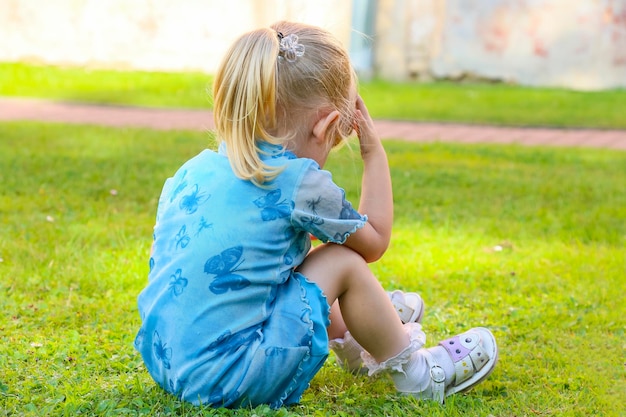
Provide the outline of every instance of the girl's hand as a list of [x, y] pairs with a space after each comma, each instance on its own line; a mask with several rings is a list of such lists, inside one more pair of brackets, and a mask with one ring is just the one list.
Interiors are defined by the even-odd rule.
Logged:
[[346, 240], [345, 245], [356, 251], [368, 262], [376, 261], [381, 257], [388, 247], [390, 241], [393, 218], [393, 201], [390, 172], [384, 147], [374, 127], [374, 123], [361, 97], [357, 96], [356, 103], [354, 127], [359, 139], [361, 154], [363, 161], [363, 171], [361, 195], [359, 207], [359, 213], [368, 215], [368, 221], [365, 226], [354, 233]]
[[356, 106], [354, 127], [360, 142], [360, 146], [362, 157], [364, 157], [373, 150], [378, 150], [381, 146], [380, 139], [375, 129], [373, 121], [363, 100], [359, 94], [356, 100]]

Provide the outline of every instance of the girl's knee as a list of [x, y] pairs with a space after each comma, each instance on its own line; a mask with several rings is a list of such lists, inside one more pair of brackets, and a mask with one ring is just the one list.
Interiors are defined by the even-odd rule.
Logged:
[[330, 243], [328, 243], [315, 248], [306, 258], [313, 256], [321, 260], [331, 262], [333, 266], [337, 267], [340, 264], [347, 264], [354, 267], [360, 264], [367, 265], [367, 263], [363, 257], [357, 252], [346, 246]]
[[363, 276], [370, 274], [368, 265], [362, 257], [356, 252], [347, 247], [334, 244], [325, 244], [318, 247], [311, 251], [297, 270], [309, 279], [319, 285], [327, 297], [328, 302], [332, 304], [337, 297], [348, 289], [352, 284], [355, 278], [363, 279]]

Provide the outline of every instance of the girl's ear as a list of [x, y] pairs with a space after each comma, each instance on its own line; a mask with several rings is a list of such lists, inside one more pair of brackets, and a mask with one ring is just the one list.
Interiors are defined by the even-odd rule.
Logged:
[[340, 116], [339, 111], [335, 110], [320, 118], [315, 124], [312, 131], [314, 139], [322, 143], [327, 141], [326, 136], [330, 128], [333, 123], [339, 120]]

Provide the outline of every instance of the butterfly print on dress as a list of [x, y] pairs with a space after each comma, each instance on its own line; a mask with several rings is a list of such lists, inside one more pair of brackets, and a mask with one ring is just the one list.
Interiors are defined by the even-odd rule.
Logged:
[[203, 215], [200, 220], [200, 221], [197, 232], [196, 233], [196, 237], [200, 235], [200, 234], [203, 230], [212, 228], [213, 227], [213, 223], [208, 223]]
[[182, 269], [177, 269], [175, 273], [171, 277], [169, 287], [169, 289], [175, 297], [181, 295], [188, 283], [188, 280], [182, 276]]
[[186, 248], [189, 243], [190, 243], [191, 239], [187, 233], [186, 229], [186, 225], [183, 225], [180, 229], [178, 233], [175, 237], [176, 243], [176, 249], [180, 248], [182, 249]]
[[208, 274], [216, 275], [209, 288], [214, 294], [222, 294], [230, 290], [234, 291], [243, 289], [250, 285], [250, 281], [240, 275], [234, 273], [236, 270], [244, 261], [241, 257], [243, 252], [243, 246], [236, 246], [225, 250], [219, 254], [212, 257], [207, 260], [204, 267], [204, 272]]
[[318, 196], [316, 199], [312, 199], [306, 200], [307, 205], [309, 209], [310, 209], [312, 213], [317, 215], [317, 210], [316, 212], [317, 206], [317, 205], [321, 203], [322, 200], [322, 196]]
[[285, 200], [279, 201], [281, 197], [281, 190], [277, 189], [269, 192], [264, 196], [254, 200], [254, 204], [261, 209], [261, 217], [263, 221], [269, 221], [287, 217], [290, 215], [294, 207], [294, 202]]
[[309, 231], [311, 233], [315, 236], [322, 236], [324, 235], [318, 226], [324, 225], [324, 219], [316, 215], [311, 216], [301, 216], [300, 219], [305, 230]]
[[229, 329], [226, 332], [219, 336], [217, 340], [212, 343], [208, 346], [208, 350], [212, 351], [217, 355], [222, 355], [236, 352], [239, 348], [247, 348], [253, 343], [261, 338], [261, 334], [259, 330], [254, 330], [248, 333], [240, 332], [233, 334]]
[[159, 335], [155, 329], [153, 337], [154, 341], [153, 343], [154, 353], [156, 357], [162, 364], [165, 369], [170, 369], [170, 362], [172, 355], [172, 349], [162, 342]]
[[334, 241], [339, 242], [345, 242], [345, 241], [350, 235], [351, 234], [350, 231], [346, 231], [348, 232], [341, 233], [339, 232], [335, 233], [334, 237]]
[[199, 191], [199, 188], [197, 184], [195, 184], [191, 193], [183, 196], [180, 201], [179, 208], [187, 214], [192, 214], [196, 212], [199, 206], [208, 200], [211, 196], [210, 194], [208, 195]]
[[356, 212], [350, 202], [345, 199], [345, 193], [342, 193], [343, 197], [342, 202], [342, 209], [340, 213], [340, 219], [359, 219], [361, 218], [358, 212]]

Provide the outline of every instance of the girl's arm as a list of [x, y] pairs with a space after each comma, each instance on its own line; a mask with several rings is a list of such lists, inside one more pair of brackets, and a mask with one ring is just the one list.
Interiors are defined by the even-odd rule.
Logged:
[[388, 247], [390, 240], [393, 221], [393, 200], [391, 178], [386, 153], [379, 137], [374, 128], [373, 121], [362, 99], [359, 95], [356, 100], [355, 129], [359, 138], [361, 154], [364, 166], [359, 212], [368, 216], [368, 221], [365, 226], [353, 234], [346, 240], [345, 245], [356, 251], [368, 262], [374, 262], [382, 256]]

